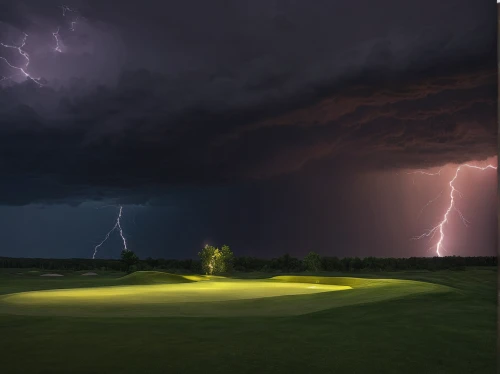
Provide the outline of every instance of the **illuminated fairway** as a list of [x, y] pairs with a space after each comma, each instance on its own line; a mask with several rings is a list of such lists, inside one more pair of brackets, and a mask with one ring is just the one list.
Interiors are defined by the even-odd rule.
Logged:
[[21, 315], [95, 316], [106, 317], [203, 316], [238, 316], [299, 315], [342, 306], [380, 301], [418, 293], [450, 292], [451, 288], [430, 283], [393, 279], [370, 279], [335, 277], [280, 276], [264, 280], [237, 280], [219, 277], [183, 276], [163, 273], [143, 272], [119, 279], [117, 283], [128, 284], [115, 286], [22, 292], [3, 296], [0, 300], [0, 312]]
[[[7, 359], [2, 362], [2, 374], [52, 374], [163, 373], [222, 374], [249, 373], [272, 374], [309, 373], [465, 374], [494, 372], [496, 363], [497, 289], [496, 271], [482, 270], [361, 274], [357, 277], [327, 276], [281, 276], [268, 279], [245, 280], [194, 275], [184, 276], [159, 272], [137, 272], [125, 277], [112, 272], [99, 272], [99, 277], [83, 277], [77, 272], [64, 272], [64, 278], [39, 277], [43, 272], [33, 274], [21, 269], [12, 269], [0, 274], [0, 350]], [[344, 290], [311, 293], [318, 286], [349, 286]], [[275, 295], [287, 286], [304, 290], [310, 293]], [[119, 300], [133, 290], [144, 290], [144, 294], [135, 292], [135, 302]], [[170, 303], [155, 292], [163, 288], [169, 291]], [[208, 301], [208, 294], [219, 297], [219, 301]], [[188, 294], [173, 289], [193, 291]], [[98, 291], [98, 296], [91, 298], [93, 291]], [[399, 279], [379, 279], [380, 276]], [[199, 292], [206, 298], [201, 302]]]
[[90, 303], [102, 306], [120, 304], [126, 305], [133, 304], [165, 304], [191, 302], [207, 302], [243, 299], [251, 299], [289, 295], [307, 294], [352, 289], [348, 286], [315, 285], [292, 283], [245, 282], [204, 282], [196, 283], [138, 286], [99, 287], [86, 289], [41, 291], [21, 293], [6, 297], [4, 301], [11, 304], [33, 306], [38, 305], [61, 304], [67, 303], [77, 306], [83, 306]]

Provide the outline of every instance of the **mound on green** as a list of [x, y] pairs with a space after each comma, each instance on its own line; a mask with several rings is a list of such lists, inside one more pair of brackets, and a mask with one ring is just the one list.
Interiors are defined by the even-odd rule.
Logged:
[[[287, 310], [295, 314], [294, 303], [285, 302], [276, 313], [273, 306], [269, 309], [262, 309], [257, 300], [274, 299], [340, 291], [348, 292], [352, 288], [348, 286], [326, 285], [312, 285], [305, 283], [254, 281], [215, 280], [211, 281], [170, 284], [124, 285], [117, 286], [51, 290], [16, 293], [0, 297], [0, 312], [11, 314], [120, 317], [133, 316], [178, 316], [182, 315], [197, 316], [238, 315], [280, 315]], [[243, 301], [248, 302], [240, 307], [238, 303]]]
[[142, 285], [165, 284], [169, 284], [188, 283], [196, 281], [189, 279], [185, 276], [180, 275], [154, 271], [138, 271], [133, 273], [117, 279], [116, 283], [123, 285]]
[[371, 279], [339, 277], [280, 276], [269, 279], [253, 280], [236, 280], [222, 277], [216, 278], [201, 276], [184, 276], [159, 272], [138, 272], [119, 279], [114, 286], [26, 292], [6, 295], [0, 298], [0, 311], [9, 314], [122, 317], [187, 316], [195, 317], [206, 316], [266, 316], [301, 315], [344, 306], [377, 302], [415, 294], [445, 292], [452, 292], [453, 288], [431, 283], [397, 279]]
[[[277, 276], [270, 278], [270, 280], [283, 282], [306, 283], [338, 285], [348, 286], [354, 288], [377, 287], [388, 284], [393, 285], [400, 282], [412, 282], [414, 281], [409, 281], [393, 279], [383, 279], [344, 277], [315, 276], [314, 276], [288, 275], [286, 276]], [[425, 284], [427, 283], [419, 282], [421, 284]]]

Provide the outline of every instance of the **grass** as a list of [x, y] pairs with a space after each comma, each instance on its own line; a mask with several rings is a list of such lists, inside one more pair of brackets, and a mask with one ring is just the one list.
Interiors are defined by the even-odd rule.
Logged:
[[188, 283], [196, 281], [192, 280], [187, 277], [180, 275], [161, 272], [155, 271], [139, 271], [141, 272], [136, 272], [117, 279], [117, 283], [127, 285], [142, 285], [163, 284], [167, 284]]
[[[496, 271], [474, 269], [465, 271], [383, 273], [383, 280], [376, 274], [359, 274], [352, 277], [284, 276], [262, 279], [232, 279], [197, 276], [175, 276], [163, 273], [139, 273], [123, 278], [118, 274], [103, 273], [96, 277], [84, 277], [74, 274], [52, 279], [43, 278], [35, 273], [0, 272], [0, 322], [0, 350], [6, 358], [2, 363], [2, 373], [165, 373], [331, 373], [494, 373], [496, 361]], [[105, 297], [95, 296], [110, 290], [114, 291]], [[37, 293], [31, 290], [56, 290]], [[352, 287], [343, 290], [335, 286]]]

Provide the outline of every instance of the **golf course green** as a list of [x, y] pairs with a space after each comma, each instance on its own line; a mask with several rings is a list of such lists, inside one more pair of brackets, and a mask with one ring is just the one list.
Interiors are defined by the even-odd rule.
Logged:
[[58, 277], [41, 277], [42, 273], [10, 269], [0, 273], [0, 349], [8, 358], [29, 355], [30, 360], [5, 360], [2, 373], [164, 373], [284, 373], [305, 372], [374, 373], [486, 373], [495, 371], [496, 311], [496, 273], [495, 269], [433, 272], [408, 272], [376, 274], [301, 275], [222, 277], [171, 274], [160, 272], [138, 272], [128, 275], [103, 272], [88, 278], [78, 273], [63, 273]]

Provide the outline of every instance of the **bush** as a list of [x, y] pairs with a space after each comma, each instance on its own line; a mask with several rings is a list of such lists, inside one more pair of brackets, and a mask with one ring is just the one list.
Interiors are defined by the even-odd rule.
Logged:
[[127, 270], [127, 274], [128, 272], [129, 274], [137, 271], [138, 270], [137, 265], [130, 265]]
[[261, 268], [261, 272], [265, 272], [266, 273], [271, 272], [272, 268], [271, 270], [271, 267], [267, 264], [265, 265]]

